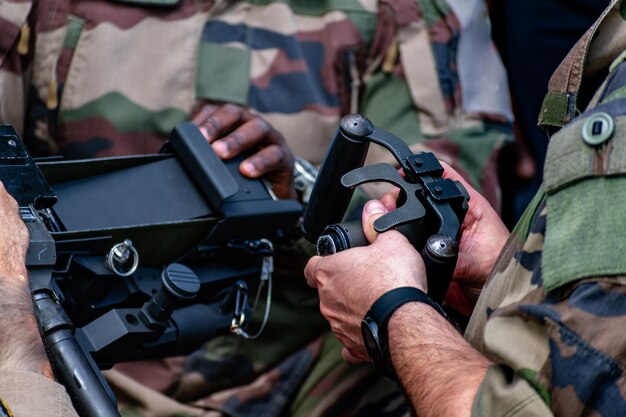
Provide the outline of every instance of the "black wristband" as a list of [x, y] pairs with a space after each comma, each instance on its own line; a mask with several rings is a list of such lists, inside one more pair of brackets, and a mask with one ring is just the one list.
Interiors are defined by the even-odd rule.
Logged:
[[393, 313], [401, 306], [406, 303], [415, 301], [424, 303], [429, 305], [432, 307], [445, 318], [447, 319], [447, 315], [443, 309], [424, 292], [418, 288], [414, 287], [401, 287], [389, 291], [377, 299], [370, 309], [370, 317], [380, 319], [387, 323]]
[[413, 287], [401, 287], [389, 291], [376, 300], [362, 322], [361, 328], [363, 340], [371, 361], [378, 370], [383, 374], [396, 381], [397, 377], [390, 356], [388, 342], [388, 331], [387, 326], [389, 320], [395, 311], [403, 305], [409, 302], [421, 302], [427, 304], [432, 307], [445, 318], [447, 319], [447, 315], [439, 305], [420, 289]]

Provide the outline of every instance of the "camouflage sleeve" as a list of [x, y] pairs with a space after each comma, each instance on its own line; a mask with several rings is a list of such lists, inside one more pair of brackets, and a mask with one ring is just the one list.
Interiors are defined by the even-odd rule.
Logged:
[[514, 415], [601, 416], [623, 415], [626, 408], [626, 381], [625, 377], [626, 335], [622, 330], [626, 324], [626, 245], [624, 238], [626, 192], [626, 97], [623, 93], [626, 82], [626, 55], [621, 55], [613, 64], [609, 75], [587, 110], [551, 137], [546, 160], [541, 203], [536, 207], [526, 233], [517, 226], [511, 251], [505, 249], [485, 288], [486, 296], [499, 290], [502, 295], [492, 303], [479, 301], [478, 314], [488, 318], [482, 334], [482, 343], [476, 344], [498, 364], [490, 369], [474, 402], [474, 414], [478, 416]]
[[[519, 304], [516, 308], [498, 314], [495, 319], [507, 323], [510, 332], [519, 334], [527, 341], [521, 349], [510, 346], [509, 355], [515, 357], [511, 366], [503, 364], [492, 366], [489, 370], [474, 402], [473, 416], [579, 416], [591, 414], [604, 416], [619, 415], [626, 409], [626, 403], [623, 359], [626, 355], [626, 336], [621, 330], [626, 323], [626, 278], [622, 277], [584, 279], [565, 291], [569, 294], [564, 297], [550, 296], [538, 303]], [[499, 336], [506, 338], [502, 331]]]
[[[529, 228], [527, 237], [522, 247], [513, 252], [506, 251], [487, 288], [488, 293], [502, 291], [504, 299], [484, 308], [489, 319], [483, 333], [482, 349], [498, 363], [490, 368], [474, 401], [473, 416], [579, 416], [595, 412], [599, 415], [618, 415], [625, 409], [623, 371], [626, 352], [626, 337], [619, 330], [626, 319], [626, 278], [622, 276], [602, 276], [582, 279], [568, 273], [558, 275], [562, 280], [567, 276], [576, 278], [557, 289], [546, 293], [543, 289], [552, 285], [549, 268], [550, 260], [544, 260], [551, 237], [545, 237], [548, 211], [544, 201], [539, 206]], [[564, 241], [563, 246], [575, 253], [575, 246]], [[550, 221], [550, 233], [554, 233], [555, 221]], [[587, 263], [594, 256], [581, 256]], [[601, 228], [586, 224], [594, 232]], [[565, 218], [571, 228], [575, 228], [572, 222]], [[593, 262], [597, 267], [603, 262]], [[559, 207], [552, 204], [552, 211]]]
[[6, 408], [9, 416], [22, 417], [40, 416], [53, 417], [78, 417], [63, 386], [39, 374], [30, 372], [0, 371], [0, 397]]
[[24, 78], [32, 56], [34, 47], [34, 32], [29, 21], [32, 16], [33, 3], [29, 1], [9, 0], [0, 3], [0, 123], [13, 124], [20, 134], [24, 124], [24, 112], [27, 93], [25, 89], [26, 82]]

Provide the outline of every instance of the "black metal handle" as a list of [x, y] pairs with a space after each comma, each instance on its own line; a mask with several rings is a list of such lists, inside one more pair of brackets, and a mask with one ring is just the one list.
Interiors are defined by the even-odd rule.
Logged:
[[317, 251], [319, 256], [326, 256], [337, 253], [350, 248], [369, 245], [369, 243], [363, 232], [361, 220], [329, 225], [324, 229], [323, 234], [317, 239]]
[[428, 283], [428, 293], [431, 298], [438, 303], [442, 302], [448, 289], [455, 268], [459, 250], [456, 240], [449, 236], [438, 234], [429, 237], [426, 243], [420, 253], [425, 264]]
[[365, 138], [373, 132], [374, 128], [369, 120], [360, 115], [352, 115], [342, 118], [339, 128], [327, 152], [313, 188], [310, 199], [305, 212], [302, 228], [304, 237], [311, 242], [316, 242], [328, 225], [341, 221], [352, 197], [354, 190], [342, 186], [339, 180], [346, 173], [356, 168], [363, 166], [369, 146], [369, 141]]
[[[343, 118], [318, 175], [305, 216], [303, 227], [304, 236], [311, 242], [317, 242], [318, 255], [327, 256], [353, 247], [368, 245], [360, 222], [339, 223], [344, 215], [356, 186], [370, 182], [387, 182], [399, 187], [401, 199], [396, 210], [386, 214], [376, 221], [375, 228], [379, 233], [393, 228], [403, 233], [420, 253], [425, 263], [430, 295], [437, 302], [442, 302], [452, 277], [458, 256], [458, 242], [460, 227], [468, 207], [469, 195], [460, 183], [442, 178], [443, 168], [433, 153], [413, 154], [404, 141], [390, 133], [374, 127], [367, 119], [359, 115], [350, 115]], [[404, 178], [398, 174], [395, 167], [388, 164], [376, 164], [363, 167], [370, 141], [388, 150], [405, 173]]]
[[65, 386], [75, 409], [80, 416], [89, 417], [111, 417], [120, 416], [112, 392], [93, 361], [83, 350], [74, 335], [74, 330], [69, 319], [60, 305], [45, 292], [38, 292], [33, 295], [34, 308], [45, 349], [54, 373], [59, 382]]

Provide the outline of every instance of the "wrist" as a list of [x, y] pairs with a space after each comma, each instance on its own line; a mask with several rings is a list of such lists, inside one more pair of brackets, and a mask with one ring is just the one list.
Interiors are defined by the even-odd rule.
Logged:
[[28, 287], [27, 271], [25, 263], [25, 252], [16, 246], [7, 251], [3, 251], [2, 256], [0, 256], [0, 284], [5, 286], [4, 282], [15, 282], [21, 285]]
[[9, 371], [33, 372], [52, 377], [48, 360], [39, 334], [27, 280], [16, 277], [7, 278], [0, 276], [0, 308], [2, 312], [0, 319], [0, 370]]
[[370, 360], [380, 373], [387, 376], [393, 380], [397, 380], [397, 376], [393, 366], [389, 352], [389, 342], [388, 325], [390, 320], [398, 310], [408, 303], [412, 303], [416, 302], [427, 306], [435, 312], [445, 318], [446, 314], [439, 305], [429, 298], [425, 292], [415, 287], [399, 287], [390, 290], [381, 295], [372, 305], [362, 321], [361, 328], [362, 337]]
[[393, 364], [397, 366], [397, 362], [394, 360], [397, 352], [397, 346], [402, 344], [406, 337], [407, 329], [410, 328], [412, 338], [416, 336], [420, 339], [418, 343], [428, 343], [428, 335], [423, 332], [419, 324], [422, 320], [426, 320], [430, 322], [441, 323], [442, 326], [449, 326], [447, 320], [443, 317], [433, 308], [427, 304], [416, 302], [409, 302], [400, 307], [390, 319], [388, 324], [389, 344], [389, 349]]
[[487, 369], [491, 364], [489, 360], [473, 349], [453, 327], [430, 307], [421, 303], [408, 303], [397, 310], [389, 322], [389, 345], [391, 360], [398, 374], [398, 378], [412, 404], [416, 415], [428, 417], [446, 415], [469, 415], [475, 394], [483, 379]]

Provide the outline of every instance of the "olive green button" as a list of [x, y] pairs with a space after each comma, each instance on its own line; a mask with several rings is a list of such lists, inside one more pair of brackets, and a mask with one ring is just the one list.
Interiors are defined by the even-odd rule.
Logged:
[[587, 119], [583, 125], [582, 130], [582, 134], [584, 142], [592, 146], [596, 146], [604, 143], [612, 137], [615, 129], [615, 124], [613, 119], [609, 114], [602, 112], [594, 114]]

